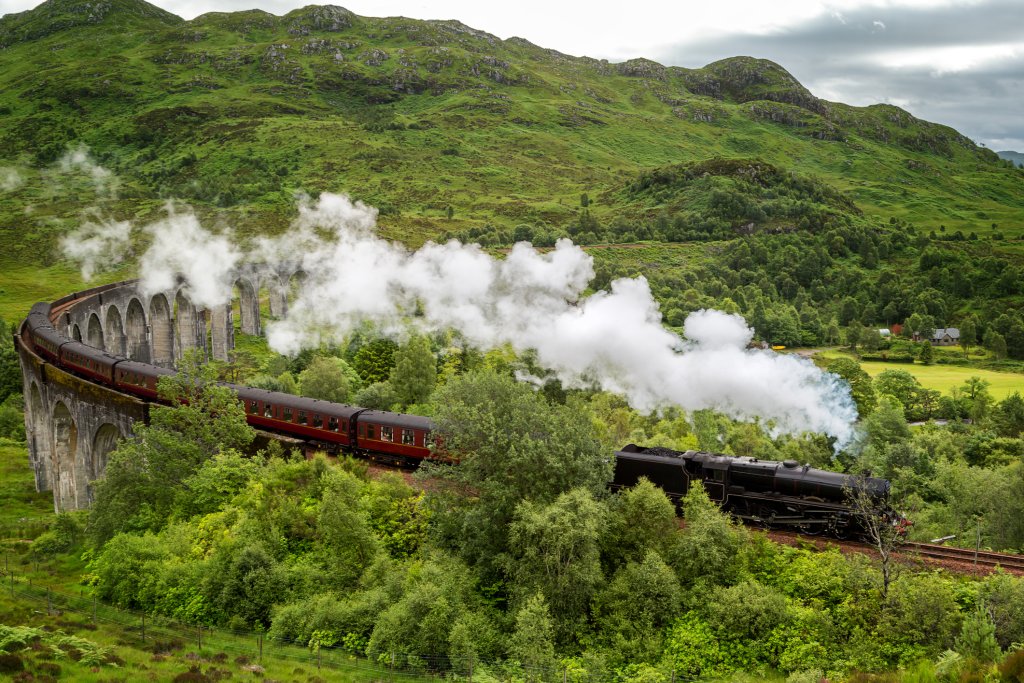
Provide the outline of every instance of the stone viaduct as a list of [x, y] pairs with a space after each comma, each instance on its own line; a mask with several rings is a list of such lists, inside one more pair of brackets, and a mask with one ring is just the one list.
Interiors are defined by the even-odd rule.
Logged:
[[[60, 335], [115, 355], [171, 369], [186, 351], [198, 349], [209, 358], [227, 361], [234, 344], [234, 318], [237, 311], [242, 334], [259, 335], [262, 330], [260, 300], [268, 301], [271, 317], [282, 317], [287, 311], [290, 289], [302, 275], [301, 271], [273, 271], [252, 267], [237, 272], [235, 279], [235, 296], [232, 302], [212, 309], [197, 308], [189, 299], [187, 286], [181, 283], [169, 290], [146, 296], [140, 294], [136, 281], [127, 281], [79, 292], [52, 302], [51, 321]], [[15, 340], [21, 363], [29, 457], [38, 491], [53, 490], [55, 511], [87, 508], [93, 500], [92, 482], [103, 476], [108, 455], [121, 439], [131, 434], [132, 422], [148, 420], [149, 406], [145, 401], [67, 372], [37, 355], [17, 334]]]

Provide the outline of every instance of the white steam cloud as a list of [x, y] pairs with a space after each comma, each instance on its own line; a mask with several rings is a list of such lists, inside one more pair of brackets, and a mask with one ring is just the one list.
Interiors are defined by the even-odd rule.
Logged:
[[7, 167], [0, 167], [0, 190], [7, 192], [13, 191], [22, 185], [24, 181], [20, 173], [15, 168]]
[[623, 395], [640, 411], [673, 405], [689, 410], [709, 408], [739, 420], [761, 419], [773, 433], [823, 432], [835, 437], [839, 449], [851, 441], [857, 413], [847, 385], [837, 376], [820, 371], [807, 359], [746, 348], [754, 333], [740, 316], [707, 310], [691, 314], [685, 322], [685, 340], [663, 327], [659, 308], [644, 277], [615, 280], [608, 291], [581, 298], [594, 273], [591, 257], [567, 240], [559, 240], [554, 249], [543, 254], [524, 242], [516, 245], [505, 259], [494, 259], [477, 245], [428, 243], [416, 252], [382, 239], [375, 234], [376, 210], [345, 196], [324, 193], [318, 200], [302, 199], [297, 220], [282, 237], [257, 239], [244, 256], [228, 235], [206, 231], [192, 213], [177, 215], [170, 209], [168, 218], [145, 228], [154, 238], [140, 265], [144, 294], [169, 289], [180, 272], [196, 305], [210, 307], [230, 301], [235, 270], [243, 262], [262, 269], [266, 280], [301, 269], [307, 275], [284, 319], [267, 324], [268, 343], [277, 351], [289, 354], [318, 343], [326, 336], [342, 337], [368, 320], [387, 333], [397, 333], [413, 324], [425, 330], [458, 329], [469, 343], [487, 349], [507, 344], [518, 351], [534, 350], [540, 364], [552, 370], [566, 386], [595, 386]]
[[88, 148], [84, 144], [69, 150], [58, 161], [59, 168], [66, 173], [82, 172], [92, 180], [97, 194], [109, 197], [116, 197], [120, 182], [119, 178], [109, 170], [97, 163], [93, 158]]
[[153, 241], [140, 260], [140, 292], [147, 297], [174, 287], [179, 277], [183, 278], [187, 294], [193, 303], [200, 308], [211, 308], [231, 301], [234, 273], [243, 255], [229, 233], [215, 233], [205, 229], [192, 211], [178, 214], [173, 204], [167, 204], [167, 218], [148, 225], [143, 229]]
[[97, 271], [113, 266], [123, 261], [130, 244], [131, 226], [130, 222], [98, 219], [85, 221], [78, 229], [61, 239], [60, 244], [63, 253], [69, 258], [79, 261], [83, 279], [89, 281]]

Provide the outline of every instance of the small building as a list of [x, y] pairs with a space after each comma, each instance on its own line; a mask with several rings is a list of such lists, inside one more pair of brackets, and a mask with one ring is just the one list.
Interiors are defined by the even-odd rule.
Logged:
[[960, 341], [960, 332], [958, 328], [941, 328], [934, 330], [931, 340], [932, 345], [943, 346], [959, 345]]
[[886, 328], [881, 328], [883, 329], [878, 329], [878, 334], [883, 338], [887, 338], [891, 336], [891, 332], [890, 330]]

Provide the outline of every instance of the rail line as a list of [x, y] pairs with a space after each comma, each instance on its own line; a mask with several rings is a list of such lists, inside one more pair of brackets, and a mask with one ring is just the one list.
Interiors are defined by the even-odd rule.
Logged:
[[1024, 555], [1019, 555], [984, 551], [925, 543], [908, 542], [903, 544], [900, 551], [906, 554], [915, 554], [923, 558], [935, 559], [988, 567], [994, 567], [998, 566], [1016, 572], [1024, 572]]

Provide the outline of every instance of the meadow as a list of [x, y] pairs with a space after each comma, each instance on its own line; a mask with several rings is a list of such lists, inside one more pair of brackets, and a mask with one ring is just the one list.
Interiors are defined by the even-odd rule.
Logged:
[[[975, 367], [955, 365], [936, 364], [926, 366], [917, 361], [911, 364], [870, 361], [858, 361], [862, 369], [873, 377], [887, 370], [903, 370], [912, 374], [924, 388], [939, 391], [943, 394], [948, 394], [953, 389], [961, 386], [972, 377], [978, 377], [989, 383], [988, 389], [995, 400], [999, 401], [1016, 392], [1024, 394], [1024, 373], [994, 371]], [[837, 351], [825, 351], [822, 355], [827, 358], [846, 357], [854, 358], [851, 354], [842, 353]]]

